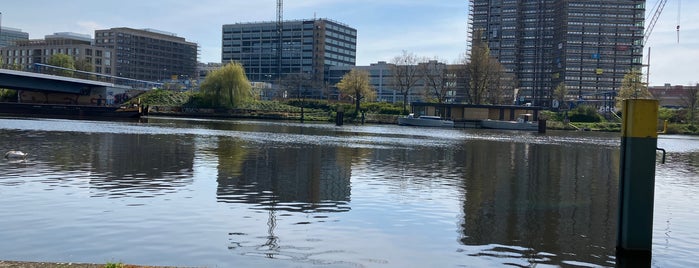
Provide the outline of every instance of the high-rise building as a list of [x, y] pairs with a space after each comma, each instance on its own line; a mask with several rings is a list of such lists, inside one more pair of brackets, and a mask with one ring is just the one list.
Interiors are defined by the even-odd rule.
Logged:
[[[330, 66], [354, 66], [356, 61], [356, 46], [357, 30], [341, 23], [326, 19], [312, 19], [308, 20], [300, 20], [284, 21], [281, 36], [277, 35], [277, 22], [238, 23], [223, 25], [222, 30], [222, 62], [237, 61], [243, 65], [250, 81], [258, 81], [273, 82], [287, 75], [294, 75], [303, 74], [316, 81], [324, 81], [325, 74]], [[280, 47], [282, 54], [277, 53]]]
[[619, 89], [624, 75], [632, 69], [642, 67], [642, 53], [645, 5], [646, 0], [540, 0], [530, 1], [508, 0], [470, 0], [470, 30], [472, 46], [474, 37], [480, 36], [482, 40], [487, 42], [492, 56], [496, 57], [504, 67], [506, 72], [516, 76], [519, 103], [528, 103], [539, 106], [551, 106], [553, 90], [561, 83], [565, 83], [569, 96], [587, 100], [604, 100]]
[[92, 45], [92, 38], [88, 35], [67, 32], [63, 32], [45, 36], [45, 39], [20, 40], [15, 40], [13, 45], [0, 48], [0, 54], [2, 56], [4, 63], [14, 68], [28, 70], [32, 68], [35, 63], [46, 64], [53, 55], [60, 54], [65, 54], [73, 57], [76, 61], [80, 60], [88, 63], [92, 66], [92, 70], [85, 70], [106, 75], [114, 75], [113, 68], [114, 51], [110, 49]]
[[95, 31], [95, 45], [115, 50], [115, 76], [148, 81], [163, 81], [175, 76], [189, 78], [194, 78], [197, 74], [198, 45], [174, 34], [150, 29], [135, 29], [122, 27]]
[[28, 40], [29, 38], [29, 34], [25, 32], [24, 32], [20, 29], [5, 27], [0, 26], [0, 48], [6, 46], [13, 45], [15, 40]]

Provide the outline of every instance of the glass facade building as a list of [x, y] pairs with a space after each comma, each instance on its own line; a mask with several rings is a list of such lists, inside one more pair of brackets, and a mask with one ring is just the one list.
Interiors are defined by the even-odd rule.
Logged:
[[621, 87], [623, 76], [633, 68], [641, 68], [642, 64], [645, 0], [541, 0], [531, 1], [509, 0], [470, 0], [470, 26], [471, 43], [474, 36], [479, 36], [488, 43], [491, 55], [497, 58], [507, 72], [516, 75], [518, 92], [517, 102], [540, 106], [551, 106], [553, 90], [561, 83], [565, 83], [570, 98], [576, 98], [594, 101], [605, 100]]
[[248, 78], [252, 81], [272, 82], [291, 74], [303, 74], [317, 81], [325, 81], [326, 72], [330, 66], [354, 66], [356, 62], [356, 46], [357, 30], [344, 24], [326, 19], [283, 21], [282, 26], [281, 37], [277, 32], [277, 22], [262, 22], [227, 24], [222, 26], [222, 62], [236, 61], [244, 66]]
[[3, 47], [13, 45], [15, 40], [28, 40], [29, 38], [29, 34], [18, 29], [6, 27], [0, 27], [0, 47]]

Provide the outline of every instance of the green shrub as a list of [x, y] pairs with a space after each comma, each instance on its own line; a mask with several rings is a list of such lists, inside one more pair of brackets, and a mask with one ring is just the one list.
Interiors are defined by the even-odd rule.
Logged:
[[9, 89], [0, 89], [0, 101], [7, 102], [16, 102], [17, 100], [17, 91]]
[[601, 122], [602, 118], [594, 107], [588, 106], [579, 106], [574, 109], [570, 111], [569, 116], [570, 122]]

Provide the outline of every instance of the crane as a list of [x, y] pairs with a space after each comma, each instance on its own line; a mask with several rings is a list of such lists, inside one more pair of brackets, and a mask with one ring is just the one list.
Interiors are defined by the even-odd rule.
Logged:
[[[644, 32], [643, 39], [643, 46], [645, 46], [667, 2], [667, 0], [659, 0], [654, 6], [651, 10], [652, 16], [647, 27]], [[681, 4], [681, 0], [678, 0], [678, 5], [677, 24], [676, 28], [677, 36], [677, 41], [679, 44], [680, 19]], [[646, 85], [649, 85], [650, 73], [650, 51], [652, 50], [648, 47], [647, 61]]]
[[654, 6], [651, 10], [652, 16], [647, 27], [646, 28], [644, 32], [644, 36], [643, 43], [645, 45], [657, 22], [663, 10], [665, 5], [667, 2], [667, 0], [659, 0]]
[[[659, 0], [654, 6], [651, 10], [652, 16], [644, 32], [644, 37], [643, 42], [644, 46], [647, 42], [660, 16], [668, 0]], [[678, 0], [678, 5], [677, 24], [676, 28], [677, 36], [677, 41], [679, 44], [680, 22], [681, 4], [681, 0]]]

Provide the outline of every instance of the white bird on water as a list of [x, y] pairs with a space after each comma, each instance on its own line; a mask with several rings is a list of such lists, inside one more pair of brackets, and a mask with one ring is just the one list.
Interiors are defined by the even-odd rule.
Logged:
[[6, 152], [4, 156], [7, 159], [24, 159], [27, 157], [28, 153], [25, 153], [21, 151], [12, 150], [7, 152]]

